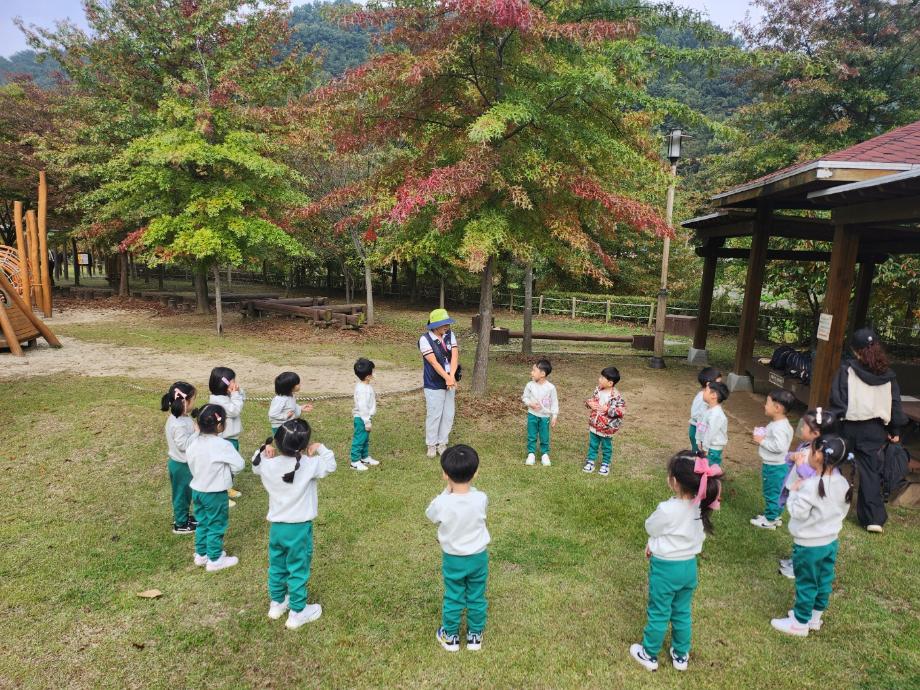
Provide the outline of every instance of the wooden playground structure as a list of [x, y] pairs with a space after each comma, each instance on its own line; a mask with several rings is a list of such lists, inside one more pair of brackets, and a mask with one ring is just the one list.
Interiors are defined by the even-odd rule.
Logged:
[[8, 349], [13, 355], [24, 356], [22, 343], [32, 346], [40, 335], [54, 348], [62, 345], [51, 331], [33, 311], [34, 306], [39, 308], [47, 319], [52, 316], [52, 299], [47, 236], [47, 185], [44, 170], [39, 175], [37, 212], [31, 209], [23, 213], [23, 203], [15, 200], [13, 211], [17, 248], [0, 245], [0, 349]]

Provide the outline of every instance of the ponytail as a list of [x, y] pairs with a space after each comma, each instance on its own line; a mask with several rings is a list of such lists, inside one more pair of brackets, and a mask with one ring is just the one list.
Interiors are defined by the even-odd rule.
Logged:
[[303, 419], [293, 419], [286, 422], [279, 427], [274, 438], [275, 445], [282, 454], [295, 457], [295, 466], [293, 470], [283, 475], [282, 480], [287, 483], [292, 483], [296, 472], [300, 467], [302, 455], [309, 445], [312, 432], [308, 422]]
[[[195, 387], [188, 383], [183, 381], [178, 381], [171, 385], [167, 392], [161, 399], [161, 411], [168, 411], [176, 418], [182, 417], [186, 410], [186, 402], [192, 398], [196, 393]], [[193, 412], [192, 416], [196, 416]]]
[[296, 472], [300, 467], [300, 463], [302, 455], [301, 451], [297, 451], [294, 455], [295, 461], [295, 466], [293, 470], [287, 473], [282, 476], [282, 480], [287, 483], [293, 483], [294, 476]]
[[259, 448], [253, 456], [251, 461], [253, 466], [257, 466], [261, 463], [262, 455], [267, 447], [273, 443], [273, 437], [268, 437], [266, 440]]
[[[826, 493], [823, 479], [826, 474], [835, 469], [839, 469], [852, 458], [852, 454], [847, 452], [846, 442], [840, 437], [832, 434], [826, 434], [816, 439], [812, 445], [812, 452], [821, 453], [822, 457], [822, 468], [819, 476], [818, 491], [818, 496], [825, 499]], [[852, 484], [847, 480], [849, 486], [846, 496], [846, 501], [850, 501], [852, 494]]]

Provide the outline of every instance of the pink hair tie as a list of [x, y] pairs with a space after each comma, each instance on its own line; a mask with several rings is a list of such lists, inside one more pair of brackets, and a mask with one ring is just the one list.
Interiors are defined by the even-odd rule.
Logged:
[[[701, 475], [699, 487], [697, 494], [694, 500], [694, 504], [699, 505], [707, 493], [708, 478], [713, 477], [720, 477], [723, 473], [722, 468], [717, 464], [710, 465], [706, 457], [697, 457], [694, 466], [694, 473]], [[709, 505], [713, 510], [720, 509], [721, 486], [718, 497]]]
[[221, 416], [219, 414], [215, 414], [215, 419], [219, 422], [223, 421], [222, 420]]
[[179, 389], [175, 389], [174, 394], [174, 400], [178, 400], [181, 396], [182, 399], [186, 399], [187, 395]]

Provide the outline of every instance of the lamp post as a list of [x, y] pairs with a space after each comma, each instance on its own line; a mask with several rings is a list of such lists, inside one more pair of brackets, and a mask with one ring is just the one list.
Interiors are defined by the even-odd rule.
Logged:
[[[667, 235], [663, 242], [660, 289], [658, 293], [654, 345], [654, 354], [649, 361], [649, 367], [655, 369], [665, 369], [664, 354], [664, 343], [667, 297], [668, 293], [667, 286], [670, 239]], [[671, 180], [667, 191], [666, 212], [666, 219], [668, 226], [672, 228], [672, 221], [677, 168], [677, 162], [680, 157], [682, 139], [687, 136], [679, 129], [672, 129], [668, 136], [668, 156], [671, 166]]]

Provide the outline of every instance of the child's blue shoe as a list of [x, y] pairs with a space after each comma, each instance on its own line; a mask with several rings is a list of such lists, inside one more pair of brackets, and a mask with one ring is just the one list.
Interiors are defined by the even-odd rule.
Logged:
[[599, 470], [599, 475], [602, 476], [608, 476], [609, 474], [609, 464], [605, 463], [603, 464], [602, 464]]
[[585, 464], [583, 468], [583, 471], [587, 473], [593, 473], [595, 465], [595, 463], [594, 462], [589, 460]]
[[650, 671], [657, 671], [658, 667], [658, 663], [657, 659], [648, 655], [641, 644], [631, 644], [629, 651], [631, 656], [635, 660], [647, 670]]
[[453, 635], [448, 635], [442, 627], [437, 630], [436, 639], [446, 651], [455, 652], [459, 651], [460, 647], [460, 643], [459, 636], [455, 634]]
[[468, 632], [466, 639], [466, 649], [469, 651], [478, 651], [481, 649], [482, 641], [482, 633], [478, 633]]
[[689, 654], [685, 655], [678, 655], [672, 647], [670, 650], [670, 655], [672, 660], [672, 664], [675, 669], [679, 671], [686, 671], [688, 668], [689, 658]]

